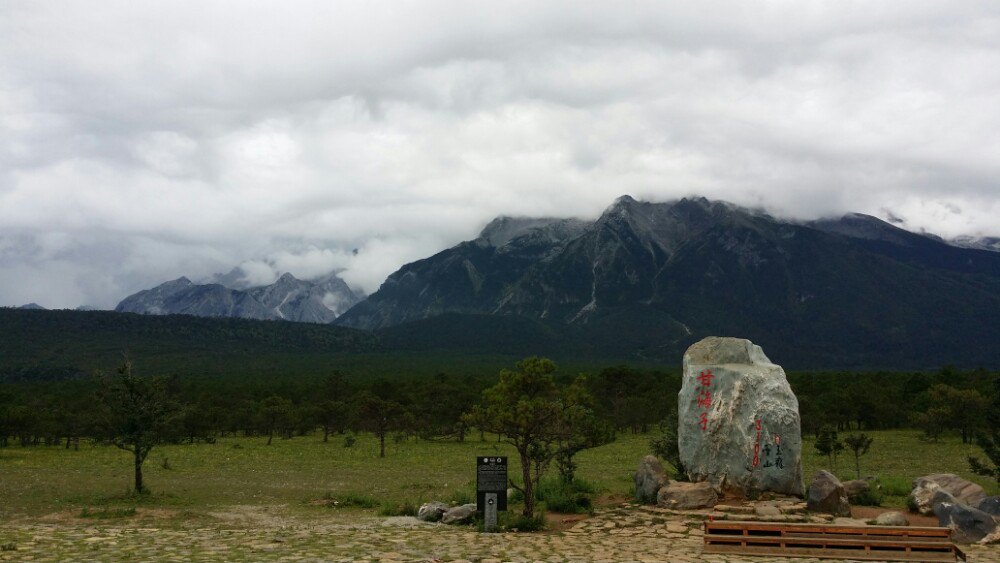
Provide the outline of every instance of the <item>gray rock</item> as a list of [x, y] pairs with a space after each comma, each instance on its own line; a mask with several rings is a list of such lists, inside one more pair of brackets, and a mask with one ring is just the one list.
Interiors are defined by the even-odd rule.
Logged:
[[1000, 527], [980, 540], [979, 543], [984, 545], [993, 544], [1000, 544]]
[[927, 515], [934, 513], [933, 506], [929, 503], [936, 491], [935, 485], [952, 495], [958, 502], [972, 506], [978, 505], [987, 495], [981, 486], [959, 477], [954, 474], [931, 474], [914, 480], [910, 498], [913, 505], [917, 506], [919, 513]]
[[769, 504], [762, 504], [755, 507], [755, 514], [760, 517], [767, 518], [781, 516], [782, 514], [781, 510], [777, 506]]
[[647, 455], [642, 459], [634, 476], [635, 490], [636, 497], [639, 502], [653, 504], [657, 499], [657, 493], [661, 487], [665, 485], [668, 481], [666, 474], [659, 460], [654, 455]]
[[331, 322], [353, 305], [360, 301], [363, 296], [352, 291], [343, 280], [333, 274], [315, 281], [299, 280], [287, 272], [271, 285], [246, 288], [231, 287], [234, 277], [238, 277], [238, 269], [217, 278], [231, 285], [219, 283], [195, 284], [183, 277], [128, 296], [117, 305], [116, 311], [158, 315], [173, 314], [187, 314], [206, 317], [227, 317], [266, 320], [285, 320], [326, 324]]
[[912, 508], [916, 508], [917, 512], [923, 515], [928, 515], [933, 514], [933, 510], [931, 500], [936, 493], [941, 490], [941, 487], [933, 481], [919, 479], [914, 482], [914, 486], [909, 496], [908, 505]]
[[991, 515], [962, 503], [943, 502], [934, 506], [934, 513], [938, 517], [940, 526], [950, 528], [952, 532], [952, 539], [957, 543], [973, 543], [981, 540], [993, 533], [997, 530], [997, 524]]
[[820, 470], [815, 475], [809, 487], [807, 497], [807, 507], [809, 511], [832, 514], [836, 516], [851, 516], [850, 507], [844, 487], [834, 475], [824, 470]]
[[465, 504], [448, 509], [442, 516], [441, 522], [445, 524], [463, 524], [471, 522], [476, 513], [477, 508], [476, 504]]
[[933, 514], [935, 507], [943, 503], [948, 503], [955, 504], [960, 502], [953, 496], [944, 490], [939, 488], [933, 494], [929, 503], [932, 509]]
[[842, 484], [848, 497], [849, 501], [853, 501], [858, 496], [870, 490], [871, 486], [868, 480], [858, 479], [844, 482]]
[[[684, 376], [679, 398], [679, 442], [680, 458], [691, 481], [709, 481], [718, 490], [735, 489], [748, 496], [765, 491], [773, 491], [801, 497], [804, 492], [801, 461], [801, 437], [798, 404], [781, 367], [772, 363], [758, 346], [745, 339], [716, 337], [708, 337], [691, 346], [683, 357]], [[758, 464], [753, 465], [756, 446]]]
[[421, 505], [418, 511], [417, 518], [422, 521], [435, 522], [439, 521], [448, 510], [449, 506], [442, 502], [433, 501]]
[[995, 517], [1000, 517], [1000, 496], [991, 496], [993, 497], [988, 497], [979, 502], [976, 508]]
[[867, 526], [867, 522], [862, 520], [846, 517], [838, 517], [833, 519], [832, 524], [840, 526]]
[[718, 501], [718, 494], [709, 482], [670, 482], [659, 489], [657, 496], [657, 505], [664, 508], [679, 510], [713, 507]]
[[909, 526], [909, 521], [905, 515], [897, 511], [890, 511], [879, 514], [875, 520], [875, 525], [888, 526]]

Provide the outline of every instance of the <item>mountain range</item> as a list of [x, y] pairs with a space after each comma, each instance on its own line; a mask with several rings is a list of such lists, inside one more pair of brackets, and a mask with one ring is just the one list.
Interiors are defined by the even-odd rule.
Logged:
[[[679, 353], [693, 341], [710, 334], [748, 337], [781, 357], [812, 365], [934, 364], [942, 361], [1000, 363], [994, 335], [1000, 333], [1000, 253], [951, 245], [931, 236], [908, 232], [876, 218], [859, 214], [812, 222], [790, 222], [724, 202], [696, 198], [664, 203], [640, 202], [623, 195], [596, 220], [497, 218], [477, 238], [400, 268], [378, 290], [334, 321], [337, 325], [374, 330], [425, 324], [446, 313], [453, 323], [470, 323], [489, 337], [489, 317], [511, 317], [584, 335], [589, 341], [616, 346], [625, 357], [664, 357]], [[433, 338], [433, 332], [413, 327], [409, 336]]]
[[184, 314], [207, 317], [228, 317], [263, 320], [283, 320], [316, 323], [329, 323], [363, 298], [334, 273], [314, 281], [299, 280], [289, 273], [283, 274], [271, 285], [240, 289], [238, 270], [215, 278], [226, 283], [195, 284], [185, 277], [170, 281], [148, 290], [144, 290], [123, 299], [114, 311], [160, 315], [167, 314]]
[[949, 243], [933, 235], [910, 232], [862, 213], [808, 222], [786, 220], [721, 201], [693, 197], [665, 203], [642, 202], [623, 195], [595, 219], [497, 217], [476, 238], [404, 266], [389, 276], [376, 292], [364, 298], [334, 274], [310, 283], [285, 274], [269, 286], [244, 287], [240, 271], [214, 277], [213, 283], [195, 284], [184, 277], [128, 297], [117, 306], [116, 311], [329, 323], [374, 332], [388, 350], [456, 350], [481, 354], [541, 353], [657, 361], [678, 356], [691, 343], [709, 334], [748, 337], [792, 366], [879, 366], [1000, 365], [995, 335], [1000, 333], [1000, 257], [995, 240], [967, 238]]

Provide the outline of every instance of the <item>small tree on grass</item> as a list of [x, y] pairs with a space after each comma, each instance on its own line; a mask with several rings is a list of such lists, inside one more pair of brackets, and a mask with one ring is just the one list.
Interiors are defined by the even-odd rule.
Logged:
[[134, 469], [134, 488], [136, 493], [147, 492], [143, 481], [142, 466], [152, 448], [168, 437], [171, 420], [176, 411], [176, 405], [169, 399], [164, 379], [141, 378], [133, 374], [131, 362], [127, 357], [114, 376], [99, 375], [101, 385], [98, 394], [99, 414], [96, 418], [98, 430], [114, 445], [132, 454]]
[[836, 458], [840, 451], [844, 450], [844, 444], [838, 440], [838, 434], [835, 428], [831, 425], [824, 425], [819, 431], [814, 446], [818, 453], [827, 457], [831, 464], [831, 468], [836, 470]]
[[268, 436], [267, 445], [272, 445], [274, 430], [285, 429], [291, 424], [293, 413], [293, 404], [289, 399], [275, 395], [271, 395], [260, 402], [260, 420], [262, 425]]
[[594, 400], [587, 387], [587, 382], [585, 376], [579, 376], [563, 393], [563, 411], [560, 422], [561, 430], [554, 449], [554, 457], [562, 482], [568, 484], [574, 482], [577, 465], [574, 460], [575, 455], [584, 450], [608, 443], [614, 440], [614, 432], [610, 424], [596, 415]]
[[[564, 431], [561, 421], [564, 406], [552, 375], [557, 368], [552, 361], [544, 358], [532, 357], [519, 362], [515, 371], [501, 370], [499, 383], [484, 391], [483, 404], [472, 408], [471, 419], [479, 423], [484, 430], [502, 435], [502, 440], [512, 445], [518, 454], [522, 472], [522, 485], [511, 480], [511, 485], [524, 495], [523, 515], [528, 518], [534, 517], [535, 500], [534, 491], [546, 458], [553, 454], [549, 445], [557, 441]], [[531, 474], [534, 467], [536, 475]]]
[[1000, 486], [1000, 377], [994, 380], [994, 390], [986, 420], [986, 430], [976, 433], [976, 442], [983, 450], [990, 463], [985, 462], [974, 456], [968, 456], [971, 471], [977, 474], [994, 479]]
[[849, 449], [853, 452], [856, 463], [857, 478], [861, 479], [860, 464], [860, 457], [867, 453], [873, 441], [873, 439], [862, 432], [862, 434], [850, 435], [845, 438], [844, 442]]
[[385, 439], [388, 434], [403, 427], [407, 417], [405, 409], [397, 402], [383, 398], [369, 392], [361, 393], [358, 401], [360, 405], [359, 414], [359, 421], [364, 428], [374, 433], [379, 440], [380, 450], [380, 457], [385, 457]]

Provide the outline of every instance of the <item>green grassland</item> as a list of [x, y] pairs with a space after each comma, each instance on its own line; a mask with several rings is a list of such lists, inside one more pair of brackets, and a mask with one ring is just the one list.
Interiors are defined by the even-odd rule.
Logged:
[[[7, 447], [0, 451], [0, 519], [32, 518], [60, 512], [83, 518], [133, 516], [135, 506], [173, 509], [195, 517], [232, 506], [283, 506], [286, 513], [305, 518], [362, 512], [373, 515], [383, 503], [400, 504], [438, 500], [468, 502], [474, 490], [474, 456], [485, 454], [510, 455], [512, 476], [518, 472], [511, 448], [489, 436], [482, 442], [476, 433], [463, 443], [452, 441], [390, 441], [386, 458], [379, 458], [376, 441], [371, 435], [360, 435], [354, 447], [344, 448], [343, 437], [334, 435], [327, 444], [317, 436], [303, 436], [266, 445], [265, 438], [226, 437], [213, 444], [166, 445], [155, 448], [146, 464], [146, 481], [154, 494], [140, 499], [127, 495], [132, 471], [128, 454], [112, 447], [82, 444], [79, 451], [57, 447]], [[902, 508], [910, 479], [933, 472], [953, 472], [982, 484], [990, 495], [1000, 493], [995, 483], [969, 473], [966, 457], [981, 454], [977, 447], [963, 444], [957, 437], [947, 436], [936, 443], [920, 442], [918, 430], [870, 431], [876, 442], [861, 462], [862, 474], [878, 476], [891, 494], [883, 504]], [[639, 459], [648, 452], [649, 435], [621, 434], [615, 442], [580, 454], [578, 476], [595, 485], [602, 493], [623, 496], [631, 493], [632, 474]], [[829, 464], [815, 453], [810, 435], [806, 440], [803, 463], [807, 481], [815, 471]], [[841, 455], [835, 472], [844, 480], [854, 476], [853, 457]]]

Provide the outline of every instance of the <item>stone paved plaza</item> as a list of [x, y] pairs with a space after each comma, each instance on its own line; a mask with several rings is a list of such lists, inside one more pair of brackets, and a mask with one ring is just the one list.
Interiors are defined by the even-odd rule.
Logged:
[[[410, 517], [384, 518], [365, 517], [354, 523], [277, 517], [266, 515], [253, 506], [241, 511], [246, 519], [217, 518], [211, 524], [175, 523], [158, 527], [154, 520], [142, 519], [140, 523], [69, 521], [0, 524], [0, 561], [124, 561], [211, 562], [238, 561], [322, 562], [370, 561], [569, 562], [638, 562], [815, 561], [819, 559], [746, 558], [742, 556], [702, 555], [701, 520], [694, 516], [685, 517], [654, 508], [631, 506], [598, 510], [597, 514], [561, 532], [489, 534], [476, 533], [472, 528], [422, 523]], [[1000, 546], [964, 546], [971, 562], [1000, 562]]]

